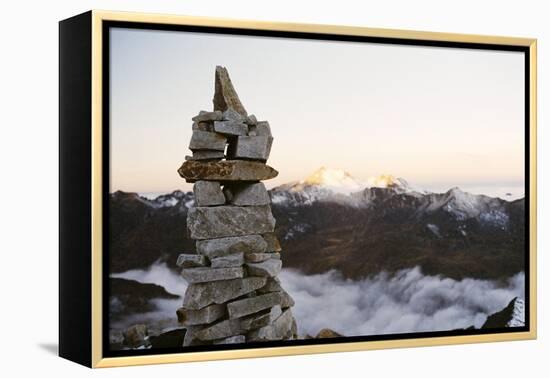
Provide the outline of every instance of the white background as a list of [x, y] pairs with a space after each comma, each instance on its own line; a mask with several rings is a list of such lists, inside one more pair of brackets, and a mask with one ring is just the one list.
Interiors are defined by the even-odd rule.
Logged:
[[[548, 257], [549, 204], [544, 192], [548, 189], [548, 133], [546, 129], [550, 91], [548, 71], [550, 56], [547, 1], [482, 1], [478, 0], [442, 1], [407, 0], [397, 1], [307, 1], [289, 0], [267, 1], [228, 1], [198, 0], [197, 1], [15, 1], [2, 3], [0, 88], [2, 92], [0, 151], [2, 212], [1, 253], [0, 370], [5, 377], [30, 375], [61, 376], [96, 376], [169, 377], [218, 376], [222, 377], [330, 376], [334, 375], [452, 377], [481, 376], [515, 377], [524, 376], [548, 376], [550, 349], [548, 318]], [[296, 22], [335, 24], [467, 33], [536, 37], [539, 41], [539, 159], [539, 262], [538, 266], [539, 340], [532, 341], [331, 354], [126, 368], [92, 371], [56, 357], [57, 332], [58, 162], [58, 21], [93, 8]]]

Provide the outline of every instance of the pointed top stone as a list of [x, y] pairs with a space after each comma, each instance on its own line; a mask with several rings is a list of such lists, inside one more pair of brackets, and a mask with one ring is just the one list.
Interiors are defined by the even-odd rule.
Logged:
[[247, 113], [238, 96], [234, 88], [226, 68], [221, 66], [216, 66], [215, 75], [215, 92], [213, 100], [214, 110], [218, 110], [224, 112], [229, 109], [232, 109], [244, 117], [246, 117]]

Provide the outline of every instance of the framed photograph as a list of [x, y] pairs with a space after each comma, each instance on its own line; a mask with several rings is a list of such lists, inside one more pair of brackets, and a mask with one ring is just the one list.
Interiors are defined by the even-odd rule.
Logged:
[[89, 367], [100, 367], [527, 339], [536, 338], [536, 39], [364, 28], [360, 27], [244, 21], [179, 16], [91, 11], [60, 22], [60, 264], [59, 355]]

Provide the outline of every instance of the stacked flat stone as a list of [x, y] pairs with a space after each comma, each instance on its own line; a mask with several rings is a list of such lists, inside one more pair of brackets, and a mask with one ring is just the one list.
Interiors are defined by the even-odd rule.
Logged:
[[181, 177], [194, 184], [195, 206], [188, 211], [187, 224], [190, 237], [196, 241], [196, 253], [181, 254], [176, 264], [182, 268], [182, 276], [189, 284], [185, 294], [183, 306], [177, 311], [178, 321], [187, 329], [183, 346], [193, 345], [220, 344], [293, 339], [297, 334], [297, 325], [291, 311], [294, 301], [282, 287], [277, 276], [282, 269], [281, 247], [274, 233], [275, 221], [270, 208], [270, 199], [265, 186], [261, 181], [276, 177], [278, 172], [266, 164], [273, 140], [268, 122], [258, 121], [254, 115], [248, 115], [237, 95], [225, 68], [217, 66], [215, 74], [214, 112], [202, 111], [193, 119], [193, 132], [189, 147], [192, 153], [178, 170]]

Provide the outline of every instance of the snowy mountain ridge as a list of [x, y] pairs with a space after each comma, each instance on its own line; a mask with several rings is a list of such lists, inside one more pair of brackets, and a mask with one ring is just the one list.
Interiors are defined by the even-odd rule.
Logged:
[[435, 193], [413, 187], [404, 178], [397, 178], [391, 175], [383, 175], [368, 179], [366, 183], [362, 183], [343, 170], [333, 169], [322, 167], [302, 181], [285, 184], [274, 188], [270, 191], [272, 203], [286, 207], [309, 206], [316, 202], [328, 202], [362, 208], [370, 208], [375, 204], [394, 201], [393, 206], [411, 206], [417, 209], [416, 213], [419, 218], [424, 214], [432, 214], [441, 211], [450, 215], [458, 221], [465, 221], [469, 219], [477, 219], [483, 223], [493, 225], [502, 229], [506, 229], [509, 219], [507, 211], [507, 206], [510, 202], [497, 198], [465, 192], [457, 187], [452, 188], [443, 193]]
[[[286, 207], [310, 206], [317, 202], [326, 202], [367, 209], [377, 204], [394, 201], [393, 206], [413, 206], [419, 218], [424, 214], [432, 214], [442, 211], [450, 215], [458, 221], [465, 221], [469, 219], [477, 219], [483, 223], [493, 225], [505, 230], [509, 220], [506, 204], [510, 202], [497, 198], [465, 192], [457, 187], [452, 188], [443, 193], [435, 193], [413, 187], [404, 179], [389, 175], [383, 175], [369, 178], [366, 182], [360, 181], [344, 170], [321, 167], [303, 180], [287, 183], [276, 187], [270, 190], [271, 201], [275, 205]], [[139, 196], [138, 200], [151, 207], [156, 208], [178, 207], [181, 211], [185, 211], [194, 205], [193, 193], [176, 190], [171, 193], [160, 195], [155, 197]], [[113, 195], [120, 195], [117, 191]]]
[[354, 206], [361, 206], [365, 204], [361, 194], [366, 188], [383, 188], [390, 189], [397, 193], [421, 193], [413, 188], [405, 179], [395, 177], [391, 175], [383, 175], [376, 177], [369, 178], [366, 182], [361, 182], [344, 170], [321, 167], [303, 180], [289, 183], [281, 185], [271, 190], [272, 199], [273, 203], [282, 204], [288, 203], [293, 204], [309, 205], [317, 201], [325, 201], [342, 203]]
[[180, 190], [176, 190], [170, 193], [158, 195], [132, 193], [117, 191], [110, 195], [115, 199], [133, 199], [149, 207], [156, 209], [177, 207], [182, 210], [191, 208], [194, 204], [194, 196], [192, 192], [184, 192]]

